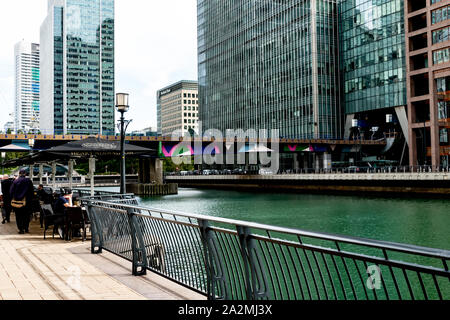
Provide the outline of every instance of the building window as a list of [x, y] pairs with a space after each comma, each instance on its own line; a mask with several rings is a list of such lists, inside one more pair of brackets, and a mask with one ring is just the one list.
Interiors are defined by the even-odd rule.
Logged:
[[446, 128], [442, 129], [440, 129], [440, 143], [447, 144], [448, 144], [448, 129]]
[[435, 51], [433, 53], [433, 62], [435, 65], [443, 63], [450, 61], [450, 48], [446, 48], [441, 50]]
[[433, 44], [444, 42], [449, 40], [450, 27], [446, 27], [441, 29], [434, 31], [433, 30], [432, 37]]
[[433, 11], [432, 14], [432, 24], [434, 24], [447, 20], [449, 17], [450, 10], [450, 6], [446, 6], [448, 7], [441, 8]]

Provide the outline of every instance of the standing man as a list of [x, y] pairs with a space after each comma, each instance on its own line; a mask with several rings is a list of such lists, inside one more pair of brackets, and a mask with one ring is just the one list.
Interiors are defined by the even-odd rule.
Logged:
[[4, 214], [5, 214], [3, 218], [2, 224], [9, 223], [10, 221], [10, 215], [12, 210], [11, 203], [11, 198], [10, 191], [13, 181], [14, 180], [10, 179], [8, 175], [4, 175], [2, 180], [1, 183], [1, 187], [3, 195], [3, 206]]
[[19, 234], [29, 233], [29, 228], [30, 218], [32, 214], [32, 201], [34, 193], [32, 181], [26, 177], [26, 170], [19, 170], [19, 176], [13, 183], [10, 190], [11, 202], [14, 209], [13, 209], [16, 215], [16, 220], [19, 231]]

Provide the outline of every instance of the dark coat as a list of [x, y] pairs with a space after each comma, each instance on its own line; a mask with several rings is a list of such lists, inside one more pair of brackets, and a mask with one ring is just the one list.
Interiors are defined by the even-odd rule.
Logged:
[[19, 177], [18, 179], [14, 180], [14, 181], [10, 189], [10, 192], [11, 200], [14, 199], [18, 201], [20, 201], [26, 198], [26, 201], [27, 207], [31, 205], [34, 193], [34, 189], [32, 181], [28, 178], [24, 177]]
[[13, 183], [13, 179], [6, 179], [8, 180], [3, 180], [1, 181], [1, 185], [3, 196], [3, 201], [6, 203], [10, 203], [12, 199], [11, 200], [10, 191], [11, 187]]

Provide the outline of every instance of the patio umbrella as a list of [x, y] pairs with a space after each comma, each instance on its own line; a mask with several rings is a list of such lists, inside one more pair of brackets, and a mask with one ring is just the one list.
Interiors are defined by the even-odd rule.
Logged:
[[[69, 155], [72, 157], [101, 156], [102, 158], [109, 157], [116, 157], [120, 156], [120, 141], [111, 141], [94, 137], [90, 137], [83, 140], [70, 142], [60, 146], [54, 147], [45, 151], [45, 153], [62, 156], [63, 155]], [[126, 155], [152, 155], [156, 155], [156, 150], [129, 144], [124, 145]]]

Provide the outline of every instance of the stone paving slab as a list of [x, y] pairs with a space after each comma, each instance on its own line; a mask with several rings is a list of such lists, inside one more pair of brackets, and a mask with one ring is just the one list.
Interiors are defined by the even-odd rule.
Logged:
[[130, 264], [111, 254], [90, 255], [90, 241], [83, 242], [77, 238], [70, 242], [65, 241], [56, 236], [53, 240], [51, 236], [44, 240], [43, 233], [38, 221], [33, 221], [30, 226], [30, 233], [23, 235], [18, 234], [13, 213], [10, 224], [0, 225], [0, 300], [137, 300], [150, 299], [154, 300], [193, 299], [204, 299], [204, 297], [164, 279], [149, 275], [142, 277], [132, 277]]

